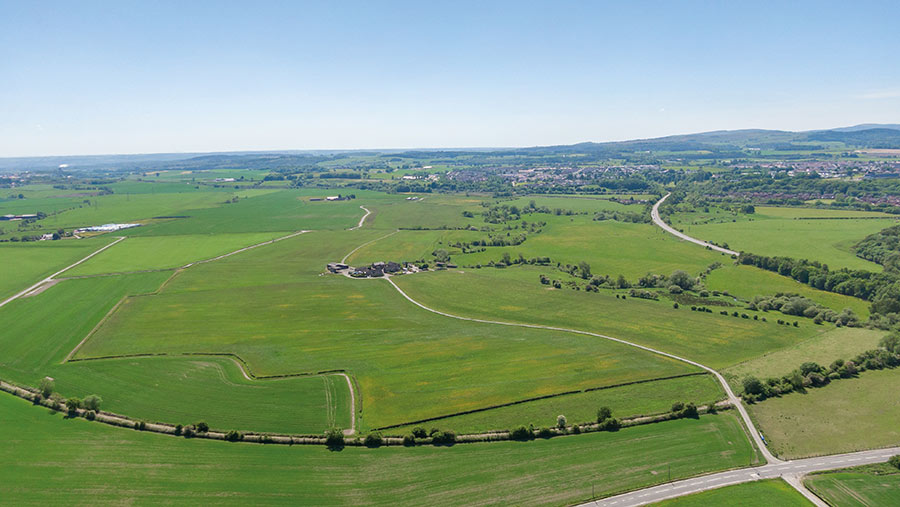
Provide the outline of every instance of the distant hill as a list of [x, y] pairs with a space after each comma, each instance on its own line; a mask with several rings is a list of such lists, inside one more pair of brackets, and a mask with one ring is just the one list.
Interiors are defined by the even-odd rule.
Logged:
[[831, 131], [842, 132], [854, 132], [863, 130], [876, 129], [885, 129], [900, 130], [900, 124], [879, 124], [869, 123], [867, 124], [862, 124], [854, 126], [831, 129]]

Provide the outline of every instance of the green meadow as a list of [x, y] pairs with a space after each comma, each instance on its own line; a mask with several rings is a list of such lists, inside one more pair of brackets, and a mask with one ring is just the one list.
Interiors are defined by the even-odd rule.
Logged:
[[772, 398], [750, 406], [750, 413], [769, 442], [771, 451], [783, 459], [838, 453], [900, 445], [900, 399], [895, 395], [900, 389], [900, 368], [890, 370], [865, 371], [856, 378], [837, 380], [822, 388], [809, 389], [806, 393], [792, 393], [779, 398]]
[[[713, 219], [708, 223], [693, 224], [692, 216], [678, 215], [672, 224], [691, 236], [720, 244], [727, 243], [731, 249], [769, 256], [783, 256], [821, 261], [833, 268], [846, 268], [882, 271], [879, 265], [856, 257], [852, 251], [853, 246], [868, 235], [879, 231], [896, 223], [894, 219], [866, 219], [858, 217], [869, 216], [891, 217], [886, 214], [863, 212], [790, 208], [758, 207], [754, 215], [738, 215], [733, 221]], [[819, 218], [805, 221], [798, 218]]]
[[48, 276], [76, 262], [113, 241], [114, 238], [103, 237], [89, 240], [72, 240], [48, 241], [25, 243], [0, 243], [0, 299], [4, 299], [15, 294], [36, 283]]
[[527, 442], [502, 442], [458, 445], [450, 447], [382, 448], [348, 447], [337, 453], [320, 446], [273, 446], [186, 439], [108, 426], [79, 419], [69, 420], [6, 394], [0, 397], [0, 429], [6, 437], [0, 443], [0, 458], [5, 464], [0, 497], [17, 504], [80, 503], [89, 498], [92, 503], [247, 504], [356, 504], [463, 505], [494, 503], [529, 505], [565, 505], [590, 500], [592, 492], [600, 497], [660, 483], [669, 477], [678, 478], [744, 466], [758, 461], [736, 418], [728, 413], [624, 429], [615, 433], [605, 432]]
[[729, 294], [750, 302], [755, 296], [771, 296], [778, 293], [791, 293], [800, 295], [839, 312], [846, 308], [850, 308], [863, 320], [868, 319], [870, 303], [862, 299], [816, 289], [784, 276], [752, 266], [740, 265], [728, 265], [712, 271], [706, 278], [705, 284], [712, 290], [727, 291]]
[[900, 505], [900, 470], [885, 463], [822, 473], [811, 474], [804, 480], [804, 484], [818, 496], [826, 501], [830, 505], [834, 505], [852, 507], [861, 506]]
[[767, 352], [795, 344], [825, 332], [829, 328], [810, 324], [798, 327], [780, 326], [773, 321], [763, 322], [710, 313], [693, 312], [684, 307], [675, 310], [669, 301], [654, 301], [635, 298], [617, 299], [611, 290], [592, 293], [567, 289], [552, 289], [539, 283], [539, 275], [545, 273], [553, 278], [553, 268], [527, 267], [468, 269], [419, 274], [395, 279], [396, 283], [413, 298], [435, 309], [466, 317], [564, 327], [604, 334], [696, 360], [713, 367], [724, 367], [756, 357]]
[[656, 380], [643, 383], [585, 392], [581, 392], [514, 405], [412, 425], [389, 429], [385, 433], [401, 435], [409, 433], [415, 426], [449, 428], [459, 432], [472, 433], [494, 430], [505, 430], [532, 423], [536, 428], [556, 425], [557, 415], [565, 415], [569, 424], [576, 424], [595, 421], [598, 408], [609, 407], [615, 417], [621, 418], [660, 414], [670, 411], [674, 402], [694, 402], [700, 405], [724, 398], [724, 392], [710, 374], [676, 378]]
[[734, 485], [676, 498], [652, 504], [658, 507], [697, 507], [713, 505], [725, 505], [739, 507], [766, 507], [775, 505], [782, 506], [809, 506], [814, 505], [794, 488], [782, 479], [770, 479]]

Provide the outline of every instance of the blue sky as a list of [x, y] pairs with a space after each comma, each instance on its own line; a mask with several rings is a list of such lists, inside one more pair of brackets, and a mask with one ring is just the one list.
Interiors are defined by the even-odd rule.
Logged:
[[871, 122], [900, 123], [899, 2], [601, 2], [321, 2], [24, 2], [0, 0], [0, 156], [290, 149], [523, 146], [614, 140], [736, 128], [816, 129]]

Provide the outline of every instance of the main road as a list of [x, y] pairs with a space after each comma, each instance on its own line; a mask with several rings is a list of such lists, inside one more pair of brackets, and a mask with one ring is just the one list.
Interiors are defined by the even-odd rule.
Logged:
[[[627, 507], [644, 505], [684, 495], [736, 484], [774, 478], [783, 478], [791, 482], [798, 482], [799, 477], [812, 472], [832, 470], [854, 466], [885, 462], [892, 456], [900, 453], [900, 447], [794, 460], [723, 472], [676, 481], [582, 504], [582, 507]], [[825, 505], [821, 500], [810, 494], [806, 497], [818, 505]], [[801, 490], [806, 496], [808, 492]]]
[[740, 253], [708, 242], [691, 237], [677, 230], [670, 226], [660, 218], [659, 211], [660, 206], [672, 193], [668, 193], [653, 205], [651, 212], [652, 222], [667, 232], [687, 241], [727, 254], [736, 256]]

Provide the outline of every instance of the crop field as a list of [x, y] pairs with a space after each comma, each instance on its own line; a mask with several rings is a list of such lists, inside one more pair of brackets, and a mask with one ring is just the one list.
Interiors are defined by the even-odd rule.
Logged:
[[711, 272], [706, 278], [706, 284], [712, 290], [728, 291], [733, 296], [749, 301], [758, 296], [771, 296], [778, 293], [788, 293], [797, 294], [810, 299], [837, 312], [841, 311], [845, 308], [850, 308], [863, 320], [868, 318], [870, 303], [859, 298], [818, 290], [788, 277], [752, 266], [742, 265], [726, 265]]
[[565, 289], [555, 290], [538, 283], [539, 274], [553, 271], [536, 267], [514, 267], [503, 269], [490, 268], [428, 273], [397, 279], [396, 283], [413, 298], [438, 310], [462, 316], [567, 327], [609, 335], [694, 359], [715, 367], [728, 366], [757, 356], [766, 352], [795, 344], [825, 332], [829, 328], [810, 324], [801, 327], [781, 326], [771, 321], [765, 322], [707, 313], [692, 312], [687, 308], [674, 309], [670, 302], [653, 301], [636, 298], [618, 299], [608, 292], [590, 293]]
[[808, 361], [816, 362], [826, 367], [836, 359], [849, 359], [864, 351], [875, 349], [886, 332], [882, 331], [856, 328], [837, 328], [787, 348], [781, 349], [731, 367], [724, 371], [725, 376], [729, 379], [734, 387], [738, 387], [740, 380], [749, 374], [761, 378], [784, 376]]
[[[872, 219], [854, 218], [861, 216], [890, 216], [877, 213], [825, 210], [812, 210], [792, 208], [775, 208], [759, 207], [754, 215], [742, 215], [734, 222], [724, 220], [695, 225], [687, 217], [681, 216], [674, 223], [688, 235], [720, 244], [727, 243], [731, 249], [769, 256], [785, 256], [803, 259], [817, 260], [835, 268], [843, 267], [873, 271], [881, 271], [881, 266], [854, 256], [851, 248], [858, 242], [870, 234], [877, 232], [896, 223], [894, 219]], [[800, 220], [801, 217], [818, 217], [818, 219]]]
[[167, 269], [179, 267], [189, 263], [212, 258], [245, 247], [271, 240], [281, 235], [276, 233], [240, 233], [234, 234], [171, 236], [142, 236], [128, 238], [69, 271], [63, 276], [79, 276], [156, 269]]
[[900, 501], [900, 471], [887, 464], [876, 464], [823, 473], [811, 474], [805, 479], [804, 484], [818, 496], [826, 501], [831, 505], [854, 507], [858, 506], [897, 505]]
[[900, 369], [891, 370], [865, 371], [856, 378], [836, 381], [822, 388], [811, 389], [804, 393], [794, 393], [778, 398], [772, 398], [751, 406], [749, 410], [770, 443], [770, 449], [784, 459], [838, 453], [896, 445], [900, 444], [900, 426], [896, 423], [900, 417], [900, 399], [895, 395], [900, 389]]
[[[700, 405], [724, 398], [723, 390], [709, 374], [700, 375], [658, 380], [606, 389], [571, 394], [446, 418], [421, 424], [424, 428], [447, 427], [460, 432], [471, 433], [494, 430], [506, 430], [520, 425], [540, 427], [555, 425], [557, 415], [565, 415], [569, 423], [594, 422], [599, 407], [609, 407], [617, 418], [651, 415], [668, 412], [675, 401], [694, 402]], [[389, 434], [407, 434], [417, 425], [388, 429]]]
[[90, 423], [80, 419], [68, 420], [16, 398], [3, 395], [0, 399], [0, 429], [6, 437], [0, 443], [0, 458], [5, 464], [0, 496], [22, 503], [81, 502], [87, 495], [96, 503], [156, 503], [163, 497], [167, 503], [281, 504], [396, 503], [415, 505], [491, 503], [520, 504], [569, 504], [590, 499], [592, 486], [598, 496], [665, 482], [669, 470], [673, 479], [746, 465], [757, 460], [735, 417], [729, 413], [624, 429], [614, 433], [606, 432], [529, 442], [510, 442], [434, 447], [365, 449], [349, 447], [340, 452], [330, 452], [323, 446], [268, 446], [182, 439]]
[[724, 505], [740, 507], [796, 506], [801, 507], [814, 505], [795, 489], [782, 479], [770, 479], [734, 485], [676, 498], [653, 504], [658, 507], [699, 507], [713, 505]]
[[110, 243], [114, 239], [106, 237], [74, 242], [68, 241], [33, 243], [0, 243], [0, 299], [4, 299], [30, 286], [48, 276], [74, 263], [95, 251]]

